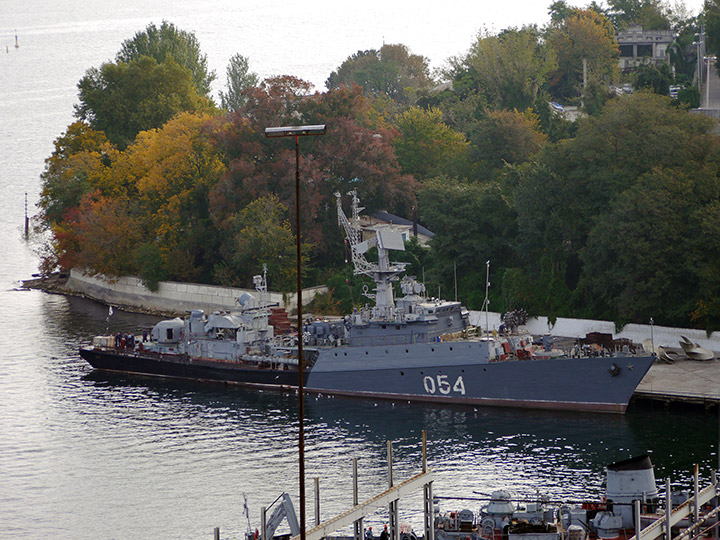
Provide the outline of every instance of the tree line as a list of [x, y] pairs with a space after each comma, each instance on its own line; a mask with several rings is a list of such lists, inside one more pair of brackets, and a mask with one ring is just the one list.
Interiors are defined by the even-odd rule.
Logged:
[[[328, 77], [325, 92], [290, 74], [260, 81], [240, 53], [231, 58], [218, 105], [209, 94], [215, 78], [194, 35], [166, 22], [149, 26], [124, 42], [114, 61], [89, 69], [79, 83], [75, 120], [59, 138], [42, 174], [40, 228], [51, 231], [41, 257], [42, 272], [78, 267], [113, 276], [137, 275], [152, 289], [163, 279], [246, 287], [266, 263], [271, 288], [291, 291], [295, 282], [294, 222], [295, 154], [292, 140], [264, 138], [265, 126], [327, 124], [326, 136], [304, 139], [300, 159], [305, 283], [328, 283], [331, 293], [318, 300], [318, 308], [340, 312], [362, 303], [362, 282], [352, 277], [337, 220], [333, 193], [357, 190], [368, 214], [381, 209], [400, 216], [416, 215], [435, 235], [427, 249], [412, 239], [398, 256], [432, 290], [453, 291], [455, 274], [459, 298], [471, 309], [479, 309], [485, 296], [486, 262], [491, 261], [491, 309], [499, 311], [522, 308], [535, 315], [597, 317], [623, 323], [632, 321], [716, 329], [720, 324], [720, 146], [713, 121], [689, 112], [699, 94], [692, 85], [693, 37], [702, 21], [709, 30], [720, 18], [720, 4], [713, 0], [696, 19], [657, 0], [609, 0], [607, 9], [592, 3], [584, 8], [569, 7], [563, 0], [550, 4], [550, 24], [480, 32], [465, 54], [449, 59], [445, 69], [431, 74], [428, 60], [398, 43], [352, 54]], [[666, 64], [620, 74], [615, 32], [632, 24], [677, 31]], [[582, 117], [571, 123], [554, 103], [577, 106]], [[616, 95], [609, 87], [627, 81], [636, 87], [634, 94]], [[666, 94], [670, 82], [687, 88], [673, 100]]]

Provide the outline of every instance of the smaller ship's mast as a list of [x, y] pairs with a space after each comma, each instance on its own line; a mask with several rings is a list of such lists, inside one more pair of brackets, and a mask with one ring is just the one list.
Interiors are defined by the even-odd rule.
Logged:
[[[343, 227], [350, 247], [352, 260], [355, 274], [369, 275], [376, 283], [375, 294], [364, 293], [368, 298], [376, 300], [373, 309], [372, 318], [378, 320], [394, 320], [396, 316], [392, 282], [398, 280], [400, 275], [405, 271], [406, 263], [390, 263], [389, 258], [389, 250], [405, 250], [401, 233], [388, 229], [375, 230], [375, 236], [367, 240], [362, 241], [362, 230], [360, 226], [360, 210], [359, 201], [356, 190], [348, 192], [352, 199], [352, 218], [348, 219], [342, 209], [341, 194], [336, 192], [338, 219], [339, 225]], [[372, 263], [365, 258], [365, 253], [373, 246], [377, 247], [378, 253], [378, 264]]]

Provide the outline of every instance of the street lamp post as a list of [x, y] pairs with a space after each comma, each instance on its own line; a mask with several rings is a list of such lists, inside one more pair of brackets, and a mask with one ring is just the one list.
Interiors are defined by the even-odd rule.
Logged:
[[710, 71], [712, 62], [716, 60], [716, 56], [705, 56], [704, 59], [706, 62], [707, 67], [706, 82], [706, 93], [705, 108], [708, 109], [710, 108]]
[[298, 437], [299, 467], [300, 526], [300, 540], [306, 540], [305, 511], [305, 477], [304, 454], [304, 389], [303, 373], [304, 369], [303, 352], [302, 295], [301, 260], [301, 235], [299, 161], [299, 137], [304, 136], [321, 135], [325, 134], [326, 126], [322, 125], [271, 127], [265, 128], [265, 136], [270, 138], [277, 137], [295, 137], [296, 171], [295, 177], [296, 191], [295, 197], [296, 209], [296, 247], [297, 297], [298, 356], [298, 365], [299, 433]]

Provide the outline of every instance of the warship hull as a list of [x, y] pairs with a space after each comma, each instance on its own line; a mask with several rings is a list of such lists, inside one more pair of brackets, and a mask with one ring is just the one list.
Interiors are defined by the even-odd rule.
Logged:
[[[311, 368], [304, 370], [304, 388], [306, 392], [382, 399], [557, 410], [570, 410], [624, 414], [635, 389], [653, 363], [654, 357], [645, 356], [537, 359], [533, 360], [478, 361], [482, 347], [477, 341], [380, 347], [333, 347], [308, 349], [305, 354], [316, 359]], [[286, 366], [275, 367], [270, 363], [249, 364], [242, 362], [191, 358], [180, 354], [174, 355], [85, 347], [80, 350], [81, 356], [96, 369], [155, 376], [235, 384], [262, 389], [291, 390], [298, 388], [298, 372]]]

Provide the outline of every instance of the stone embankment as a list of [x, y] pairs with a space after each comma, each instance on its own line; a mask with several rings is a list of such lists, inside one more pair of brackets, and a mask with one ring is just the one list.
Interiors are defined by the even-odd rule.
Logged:
[[[201, 309], [207, 312], [236, 309], [240, 307], [239, 303], [247, 294], [259, 299], [258, 291], [250, 289], [231, 288], [173, 282], [160, 282], [157, 291], [149, 291], [138, 278], [126, 277], [110, 279], [104, 276], [91, 276], [77, 270], [72, 270], [68, 273], [54, 274], [48, 277], [32, 279], [24, 282], [24, 287], [40, 289], [50, 292], [84, 297], [130, 311], [175, 316], [184, 314], [195, 309]], [[272, 292], [267, 293], [267, 302], [286, 308], [289, 312], [296, 307], [296, 294]], [[318, 293], [328, 290], [324, 287], [309, 287], [303, 290], [303, 304], [308, 304]]]

